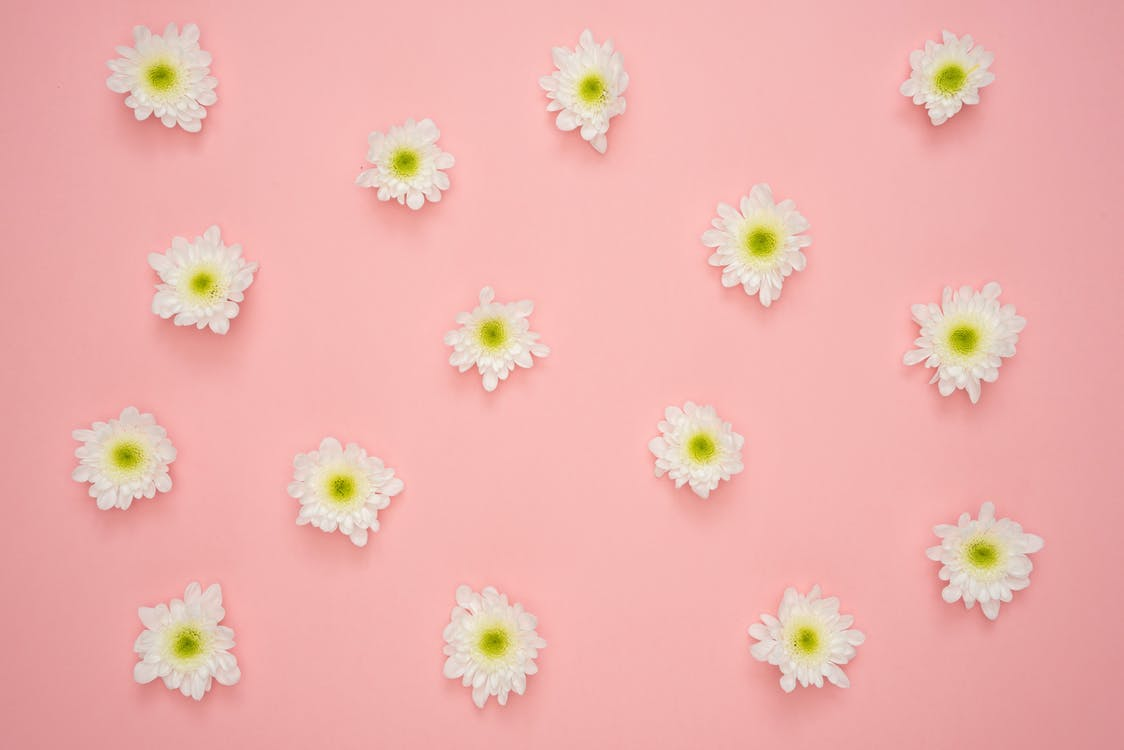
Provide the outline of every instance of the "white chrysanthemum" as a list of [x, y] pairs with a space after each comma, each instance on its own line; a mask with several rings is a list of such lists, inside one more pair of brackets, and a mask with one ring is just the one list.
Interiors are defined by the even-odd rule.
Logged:
[[776, 204], [769, 184], [762, 183], [753, 186], [748, 196], [741, 197], [740, 211], [724, 203], [718, 205], [718, 216], [712, 220], [713, 227], [702, 235], [702, 243], [717, 250], [708, 260], [711, 266], [722, 267], [722, 283], [726, 288], [741, 284], [749, 296], [757, 295], [761, 303], [767, 307], [780, 296], [784, 279], [794, 271], [803, 271], [807, 262], [801, 249], [811, 245], [812, 239], [800, 233], [809, 229], [809, 223], [796, 209], [793, 201], [788, 199]]
[[113, 73], [107, 80], [107, 87], [116, 93], [128, 94], [125, 104], [133, 109], [136, 119], [143, 120], [154, 114], [168, 128], [178, 125], [188, 132], [198, 132], [207, 113], [205, 108], [217, 102], [215, 90], [218, 81], [210, 74], [211, 55], [198, 47], [199, 29], [195, 24], [187, 24], [181, 34], [175, 23], [169, 23], [163, 35], [155, 35], [145, 26], [134, 26], [134, 47], [119, 46], [115, 49], [121, 57], [106, 63]]
[[240, 244], [224, 246], [218, 226], [212, 226], [192, 242], [182, 237], [173, 238], [171, 247], [163, 253], [149, 253], [148, 263], [158, 273], [163, 283], [157, 284], [151, 311], [165, 319], [174, 317], [174, 324], [181, 326], [195, 325], [199, 330], [208, 327], [215, 333], [224, 334], [229, 330], [230, 320], [237, 316], [245, 291], [252, 283], [259, 263], [244, 260]]
[[687, 484], [701, 498], [707, 498], [720, 482], [728, 479], [744, 470], [741, 452], [744, 441], [743, 436], [733, 431], [731, 424], [722, 420], [712, 406], [699, 406], [688, 400], [682, 408], [671, 406], [665, 410], [665, 419], [658, 424], [662, 435], [649, 441], [649, 449], [656, 456], [655, 475], [660, 478], [667, 472], [677, 488]]
[[779, 667], [782, 674], [780, 684], [785, 692], [793, 692], [798, 681], [803, 688], [812, 685], [822, 688], [824, 679], [839, 687], [850, 687], [849, 679], [840, 667], [855, 657], [856, 649], [866, 639], [862, 632], [851, 628], [853, 616], [839, 614], [839, 601], [836, 597], [822, 598], [819, 586], [815, 585], [805, 597], [790, 586], [784, 592], [777, 616], [761, 614], [762, 623], [754, 623], [747, 632], [759, 642], [751, 645], [751, 653], [756, 659]]
[[558, 111], [556, 125], [560, 130], [569, 131], [580, 128], [581, 137], [602, 154], [607, 150], [607, 134], [611, 118], [624, 112], [626, 104], [623, 96], [629, 81], [620, 52], [614, 52], [611, 40], [599, 45], [594, 42], [591, 32], [587, 29], [580, 35], [578, 47], [572, 50], [564, 47], [553, 47], [552, 56], [556, 71], [540, 78], [540, 85], [547, 93], [549, 100], [547, 111]]
[[392, 469], [385, 467], [381, 459], [368, 455], [364, 449], [351, 442], [344, 448], [336, 438], [323, 438], [318, 450], [294, 456], [294, 479], [288, 486], [288, 495], [299, 500], [301, 506], [296, 522], [299, 526], [309, 524], [326, 532], [339, 531], [349, 537], [353, 544], [362, 548], [368, 541], [368, 531], [377, 532], [380, 526], [377, 516], [378, 511], [387, 508], [391, 498], [401, 492], [404, 485]]
[[441, 191], [450, 189], [449, 177], [442, 171], [455, 165], [454, 157], [437, 146], [440, 133], [432, 120], [428, 118], [416, 123], [410, 118], [402, 125], [392, 127], [388, 133], [372, 132], [369, 136], [369, 150], [367, 159], [375, 166], [357, 175], [356, 184], [362, 187], [376, 188], [379, 201], [395, 200], [415, 210], [420, 209], [427, 200], [434, 203], [441, 200]]
[[187, 586], [183, 600], [174, 599], [168, 604], [161, 603], [152, 608], [140, 607], [137, 614], [146, 629], [135, 639], [134, 650], [140, 658], [134, 669], [134, 679], [141, 684], [146, 684], [160, 676], [168, 689], [179, 689], [181, 693], [198, 701], [212, 688], [212, 679], [230, 687], [240, 681], [241, 673], [234, 656], [229, 651], [234, 645], [234, 630], [219, 624], [225, 616], [220, 585], [214, 583], [203, 592], [199, 583], [193, 582]]
[[71, 475], [75, 481], [90, 483], [89, 495], [95, 498], [99, 509], [106, 510], [115, 507], [127, 510], [135, 498], [153, 498], [156, 492], [168, 492], [172, 486], [169, 469], [177, 454], [164, 428], [157, 424], [154, 416], [149, 413], [141, 414], [137, 408], [131, 406], [123, 409], [119, 417], [105, 422], [95, 422], [90, 429], [73, 430], [73, 438], [83, 444], [74, 451], [80, 462]]
[[1003, 358], [1014, 356], [1019, 333], [1026, 325], [1025, 319], [1016, 315], [1014, 305], [999, 306], [998, 298], [1002, 290], [998, 283], [993, 282], [985, 285], [979, 293], [967, 285], [954, 292], [950, 286], [944, 289], [941, 304], [912, 305], [912, 316], [920, 327], [920, 334], [914, 343], [918, 348], [905, 353], [903, 360], [906, 366], [924, 362], [926, 367], [937, 369], [930, 382], [938, 383], [940, 394], [946, 397], [958, 389], [966, 389], [973, 404], [980, 399], [981, 382], [995, 382]]
[[1012, 592], [1028, 588], [1033, 565], [1027, 555], [1041, 550], [1044, 543], [1042, 537], [1024, 532], [1019, 524], [1007, 518], [996, 520], [994, 503], [986, 502], [981, 507], [978, 519], [973, 520], [968, 512], [961, 514], [957, 525], [942, 524], [934, 527], [934, 532], [941, 540], [940, 544], [926, 550], [929, 559], [942, 563], [938, 578], [949, 583], [942, 591], [942, 597], [948, 604], [963, 599], [966, 608], [971, 609], [978, 600], [985, 616], [992, 621], [998, 617], [1001, 602], [1011, 602]]
[[538, 342], [539, 335], [529, 330], [529, 317], [533, 310], [533, 303], [528, 300], [511, 303], [496, 303], [494, 289], [485, 285], [479, 295], [479, 305], [470, 312], [457, 314], [455, 321], [461, 328], [445, 333], [444, 342], [455, 349], [448, 360], [463, 373], [475, 366], [481, 375], [485, 390], [490, 392], [495, 390], [499, 382], [506, 379], [516, 366], [530, 368], [533, 364], [533, 357], [543, 358], [549, 355], [550, 347]]
[[943, 31], [943, 43], [927, 41], [923, 50], [915, 50], [910, 54], [911, 76], [900, 87], [901, 94], [911, 97], [916, 105], [924, 104], [934, 126], [941, 125], [958, 112], [964, 104], [978, 104], [979, 90], [992, 82], [996, 76], [988, 70], [994, 59], [993, 54], [974, 44], [969, 34], [959, 39], [952, 33]]
[[495, 695], [501, 706], [506, 704], [510, 691], [522, 695], [526, 688], [526, 677], [539, 671], [534, 660], [547, 643], [536, 633], [537, 618], [524, 610], [521, 604], [509, 604], [507, 597], [492, 587], [485, 587], [481, 593], [474, 592], [469, 586], [461, 585], [456, 589], [456, 604], [451, 611], [451, 620], [444, 630], [445, 645], [443, 651], [447, 658], [444, 667], [444, 676], [450, 679], [461, 678], [464, 686], [471, 686], [473, 700], [477, 707], [483, 708], [489, 697]]

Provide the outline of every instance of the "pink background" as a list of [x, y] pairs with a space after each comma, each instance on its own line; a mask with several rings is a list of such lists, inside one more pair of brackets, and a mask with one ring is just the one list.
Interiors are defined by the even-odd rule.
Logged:
[[[1122, 697], [1120, 495], [1120, 250], [1116, 224], [1123, 189], [1118, 2], [687, 2], [670, 11], [653, 2], [314, 2], [71, 2], [9, 4], [0, 27], [5, 311], [4, 584], [2, 714], [7, 746], [75, 747], [600, 747], [1048, 747], [1108, 744]], [[1029, 321], [1017, 353], [973, 408], [963, 392], [942, 400], [924, 372], [900, 363], [915, 334], [908, 305], [938, 299], [943, 285], [995, 281]], [[132, 682], [137, 606], [175, 597], [194, 580], [222, 583], [244, 681], [195, 703], [159, 686]], [[537, 615], [548, 646], [525, 696], [478, 712], [465, 688], [442, 677], [442, 632], [457, 584], [496, 585]], [[105, 63], [138, 23], [161, 29], [168, 20], [199, 22], [221, 97], [198, 136], [141, 122], [105, 86]], [[758, 180], [795, 201], [812, 223], [808, 270], [790, 279], [772, 309], [721, 285], [699, 239], [720, 200], [733, 201]], [[1029, 588], [993, 622], [941, 601], [929, 528], [987, 500], [1046, 539]], [[775, 669], [751, 659], [746, 626], [776, 605], [786, 584], [837, 594], [869, 638], [847, 670], [854, 687], [782, 694]], [[366, 548], [294, 523], [298, 504], [285, 494], [293, 456], [328, 435], [359, 442], [398, 470], [406, 485]], [[228, 337], [173, 326], [148, 312], [156, 278], [145, 255], [214, 224], [263, 266]], [[154, 412], [179, 449], [172, 492], [124, 511], [99, 512], [71, 475], [74, 430], [131, 405]], [[536, 79], [550, 70], [550, 46], [575, 43], [584, 26], [617, 43], [632, 79], [626, 115], [613, 121], [607, 157], [555, 128]], [[554, 354], [490, 394], [449, 366], [441, 336], [487, 282], [505, 299], [533, 298], [533, 323]], [[747, 470], [705, 502], [654, 477], [647, 445], [665, 406], [689, 399], [712, 404], [745, 435]], [[367, 133], [412, 117], [434, 117], [457, 161], [445, 201], [415, 214], [352, 185], [364, 162]], [[982, 102], [938, 129], [898, 91], [910, 52], [945, 29], [972, 34], [998, 57]]]

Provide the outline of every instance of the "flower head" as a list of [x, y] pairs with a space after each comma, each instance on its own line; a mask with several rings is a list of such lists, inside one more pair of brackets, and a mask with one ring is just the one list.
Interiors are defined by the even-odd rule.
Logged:
[[986, 502], [981, 507], [978, 519], [973, 520], [967, 511], [961, 515], [956, 525], [943, 524], [934, 527], [934, 532], [941, 540], [941, 544], [926, 549], [929, 559], [942, 563], [938, 578], [949, 583], [942, 591], [942, 597], [948, 604], [963, 599], [966, 608], [971, 609], [978, 600], [985, 616], [992, 621], [998, 617], [1001, 602], [1011, 602], [1013, 592], [1030, 586], [1029, 576], [1034, 566], [1027, 556], [1042, 549], [1044, 543], [1042, 537], [1024, 532], [1019, 524], [1007, 518], [996, 520], [994, 503]]
[[741, 284], [749, 296], [757, 295], [761, 303], [767, 307], [780, 296], [784, 279], [794, 271], [803, 271], [807, 261], [801, 249], [811, 245], [812, 239], [802, 233], [810, 227], [808, 221], [796, 210], [794, 202], [788, 199], [776, 204], [769, 184], [753, 185], [748, 196], [741, 197], [739, 210], [724, 203], [718, 205], [718, 216], [712, 220], [713, 227], [702, 235], [702, 244], [717, 249], [708, 261], [712, 266], [722, 267], [722, 283], [726, 288]]
[[699, 406], [688, 400], [682, 408], [671, 406], [665, 410], [665, 418], [658, 426], [662, 434], [649, 442], [649, 449], [656, 456], [655, 475], [660, 478], [667, 472], [677, 488], [687, 484], [700, 497], [705, 499], [718, 484], [743, 470], [741, 451], [745, 438], [734, 432], [731, 424], [722, 420], [712, 406]]
[[212, 679], [230, 687], [239, 681], [241, 674], [235, 658], [229, 651], [234, 645], [234, 630], [219, 624], [225, 616], [220, 585], [214, 583], [203, 592], [199, 583], [193, 582], [187, 586], [183, 600], [174, 599], [168, 604], [161, 603], [153, 607], [139, 607], [138, 614], [146, 629], [137, 637], [133, 648], [141, 660], [134, 666], [134, 679], [141, 684], [146, 684], [160, 676], [168, 689], [179, 689], [181, 693], [198, 701], [212, 688]]
[[552, 54], [556, 71], [540, 78], [540, 85], [547, 93], [549, 100], [547, 111], [557, 111], [556, 125], [560, 130], [569, 131], [580, 128], [581, 137], [602, 154], [607, 150], [607, 134], [611, 118], [626, 111], [624, 95], [629, 79], [623, 68], [623, 61], [619, 52], [614, 52], [611, 40], [599, 45], [594, 42], [591, 32], [587, 29], [580, 35], [578, 47], [572, 50], [564, 47], [553, 47]]
[[300, 501], [301, 506], [296, 522], [299, 526], [309, 524], [326, 532], [339, 531], [349, 537], [353, 544], [362, 548], [368, 541], [368, 531], [377, 532], [380, 528], [377, 512], [388, 507], [391, 498], [401, 492], [404, 485], [392, 469], [385, 467], [381, 459], [368, 455], [365, 450], [351, 442], [344, 448], [336, 438], [327, 437], [322, 440], [318, 450], [294, 456], [294, 478], [288, 488], [289, 495]]
[[129, 94], [124, 102], [132, 109], [137, 120], [144, 120], [154, 114], [167, 127], [179, 126], [189, 132], [198, 132], [207, 113], [205, 108], [216, 103], [217, 97], [214, 90], [218, 82], [210, 73], [211, 55], [199, 48], [199, 28], [194, 24], [187, 24], [181, 33], [175, 23], [168, 23], [163, 35], [155, 35], [145, 26], [134, 26], [134, 47], [119, 46], [115, 49], [121, 57], [106, 63], [112, 72], [107, 81], [108, 88], [115, 93]]
[[441, 200], [441, 192], [450, 188], [448, 176], [442, 171], [455, 165], [454, 157], [437, 146], [440, 133], [432, 120], [427, 118], [417, 123], [410, 118], [402, 125], [391, 127], [388, 133], [372, 132], [369, 136], [368, 160], [375, 166], [359, 174], [355, 183], [361, 187], [376, 188], [379, 201], [395, 200], [413, 209], [420, 209], [427, 200], [434, 203]]
[[444, 630], [445, 677], [452, 679], [461, 678], [463, 686], [472, 686], [472, 698], [477, 707], [483, 708], [490, 696], [496, 696], [499, 704], [505, 706], [511, 690], [522, 696], [526, 688], [526, 678], [538, 671], [535, 659], [547, 643], [536, 633], [537, 619], [519, 604], [509, 604], [506, 595], [489, 586], [479, 593], [462, 584], [456, 591], [456, 605], [452, 609], [451, 620]]
[[550, 348], [538, 341], [540, 335], [529, 330], [529, 317], [533, 310], [533, 303], [527, 300], [511, 303], [496, 303], [493, 289], [486, 285], [479, 294], [479, 304], [473, 311], [459, 313], [454, 320], [461, 328], [445, 333], [444, 342], [454, 349], [448, 361], [462, 373], [475, 366], [482, 377], [484, 389], [490, 392], [495, 390], [499, 382], [506, 379], [516, 366], [530, 368], [533, 364], [533, 357], [545, 358], [550, 352]]
[[192, 242], [182, 237], [173, 238], [171, 247], [163, 253], [149, 253], [148, 263], [158, 274], [162, 283], [158, 284], [152, 303], [152, 312], [165, 319], [174, 318], [174, 325], [185, 326], [195, 325], [200, 330], [207, 327], [215, 333], [224, 334], [229, 330], [230, 320], [237, 316], [245, 291], [252, 283], [259, 263], [244, 260], [240, 244], [224, 246], [218, 226], [212, 226]]
[[128, 509], [135, 498], [153, 498], [156, 492], [167, 492], [173, 487], [168, 468], [176, 457], [176, 451], [163, 428], [157, 424], [154, 416], [149, 413], [141, 414], [136, 407], [124, 408], [119, 417], [105, 422], [95, 422], [90, 429], [73, 430], [73, 438], [83, 444], [74, 451], [80, 462], [71, 475], [75, 481], [90, 483], [89, 495], [96, 499], [97, 507], [102, 510], [113, 508]]
[[973, 404], [980, 399], [981, 382], [995, 382], [1003, 359], [1014, 355], [1019, 332], [1027, 325], [1025, 319], [1016, 315], [1014, 305], [999, 306], [998, 298], [1002, 290], [998, 283], [991, 282], [978, 292], [966, 285], [954, 292], [950, 286], [944, 289], [941, 304], [912, 305], [912, 316], [920, 327], [920, 334], [914, 343], [918, 348], [905, 353], [903, 360], [907, 366], [925, 362], [926, 368], [937, 368], [930, 383], [936, 382], [942, 396], [947, 396], [959, 389], [966, 389]]
[[824, 679], [839, 687], [849, 687], [849, 680], [840, 667], [855, 657], [856, 649], [866, 639], [862, 632], [851, 628], [853, 616], [839, 614], [839, 601], [836, 597], [822, 598], [820, 588], [816, 584], [807, 595], [799, 594], [793, 586], [785, 589], [777, 616], [761, 614], [762, 623], [754, 623], [747, 632], [758, 641], [750, 647], [755, 659], [780, 667], [781, 674], [780, 685], [785, 692], [793, 692], [798, 681], [803, 688], [812, 685], [822, 688]]
[[915, 50], [910, 54], [911, 76], [900, 87], [901, 94], [912, 97], [914, 104], [924, 105], [934, 126], [941, 125], [958, 112], [964, 104], [978, 104], [979, 90], [992, 82], [996, 76], [988, 70], [994, 59], [994, 55], [975, 45], [970, 34], [958, 39], [954, 34], [944, 30], [942, 43], [927, 41], [923, 50]]

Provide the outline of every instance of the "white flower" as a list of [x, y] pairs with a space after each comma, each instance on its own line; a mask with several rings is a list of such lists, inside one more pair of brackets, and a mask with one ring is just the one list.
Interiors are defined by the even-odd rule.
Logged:
[[252, 283], [259, 263], [244, 260], [240, 244], [224, 246], [218, 226], [212, 226], [192, 242], [182, 237], [174, 237], [170, 248], [163, 253], [149, 253], [148, 263], [158, 274], [163, 283], [157, 284], [151, 311], [165, 319], [174, 317], [174, 325], [185, 326], [195, 325], [199, 330], [208, 327], [215, 333], [224, 334], [229, 330], [230, 320], [238, 315], [240, 302], [244, 301], [244, 292]]
[[96, 498], [98, 509], [105, 510], [115, 507], [127, 510], [135, 498], [153, 498], [156, 492], [168, 492], [172, 486], [169, 469], [177, 454], [164, 428], [157, 424], [154, 416], [149, 413], [141, 414], [137, 408], [131, 406], [123, 409], [119, 417], [105, 422], [95, 422], [90, 429], [73, 430], [73, 438], [83, 444], [74, 451], [80, 462], [71, 475], [75, 481], [90, 483], [89, 496]]
[[175, 23], [169, 23], [163, 35], [155, 35], [145, 26], [134, 26], [134, 47], [119, 46], [115, 49], [121, 57], [106, 63], [113, 73], [107, 79], [107, 87], [115, 93], [129, 94], [124, 103], [134, 110], [135, 118], [142, 121], [154, 114], [169, 128], [178, 125], [188, 132], [198, 132], [207, 113], [205, 108], [216, 103], [217, 97], [214, 91], [218, 81], [210, 73], [211, 55], [198, 47], [199, 29], [195, 24], [187, 24], [180, 34]]
[[402, 125], [392, 127], [388, 133], [372, 132], [369, 136], [369, 149], [367, 159], [375, 166], [357, 175], [356, 184], [362, 187], [376, 188], [379, 201], [397, 200], [415, 210], [420, 209], [427, 200], [434, 203], [441, 200], [441, 191], [450, 189], [449, 177], [442, 171], [455, 165], [454, 157], [436, 146], [440, 133], [432, 120], [428, 118], [416, 123], [410, 118]]
[[456, 606], [452, 609], [450, 622], [444, 630], [445, 645], [443, 651], [447, 658], [444, 667], [444, 676], [450, 679], [462, 678], [462, 685], [472, 687], [472, 698], [477, 707], [483, 708], [489, 697], [495, 695], [501, 706], [506, 704], [510, 691], [523, 695], [526, 688], [526, 677], [538, 672], [534, 659], [547, 643], [536, 633], [537, 618], [525, 611], [520, 604], [509, 604], [507, 597], [492, 587], [485, 587], [481, 593], [474, 592], [469, 586], [461, 585], [456, 590]]
[[550, 354], [550, 348], [538, 342], [539, 335], [529, 330], [529, 320], [534, 304], [528, 300], [511, 303], [496, 303], [494, 291], [490, 286], [484, 286], [479, 295], [479, 304], [472, 312], [458, 314], [454, 320], [461, 328], [445, 333], [444, 342], [455, 349], [448, 361], [462, 373], [476, 366], [481, 375], [485, 391], [494, 391], [500, 381], [505, 380], [516, 367], [530, 368], [533, 364], [532, 356], [542, 358]]
[[745, 438], [734, 432], [731, 424], [722, 420], [711, 406], [698, 406], [689, 400], [682, 408], [671, 406], [665, 410], [665, 419], [658, 424], [662, 435], [649, 441], [649, 449], [656, 457], [655, 476], [660, 477], [667, 472], [677, 488], [689, 483], [691, 489], [704, 500], [718, 484], [743, 470], [741, 451]]
[[619, 52], [614, 52], [611, 40], [599, 45], [594, 42], [591, 32], [587, 29], [580, 35], [578, 47], [573, 50], [563, 47], [553, 47], [552, 56], [556, 71], [540, 78], [540, 85], [547, 93], [549, 100], [547, 111], [558, 111], [556, 125], [560, 130], [569, 131], [580, 128], [581, 137], [602, 154], [607, 150], [607, 134], [611, 118], [624, 112], [626, 104], [623, 94], [627, 88], [629, 79], [623, 68], [623, 61]]
[[388, 507], [391, 498], [401, 492], [404, 485], [392, 469], [385, 467], [381, 459], [368, 455], [364, 449], [351, 442], [344, 448], [335, 437], [322, 439], [318, 450], [294, 456], [294, 479], [288, 486], [288, 495], [299, 500], [301, 506], [296, 522], [299, 526], [309, 524], [326, 532], [339, 531], [349, 537], [353, 544], [362, 548], [368, 541], [368, 531], [377, 532], [380, 528], [377, 512]]
[[960, 39], [948, 31], [943, 31], [943, 44], [927, 40], [924, 50], [915, 50], [910, 54], [911, 76], [900, 87], [901, 94], [911, 97], [916, 105], [924, 104], [934, 126], [941, 125], [959, 111], [964, 104], [978, 104], [979, 90], [994, 81], [995, 75], [988, 70], [994, 59], [993, 54], [974, 44], [972, 37], [967, 35]]
[[938, 578], [949, 583], [942, 591], [942, 597], [948, 604], [963, 599], [966, 608], [971, 609], [978, 600], [985, 616], [992, 621], [998, 617], [1001, 602], [1011, 602], [1012, 592], [1028, 588], [1033, 565], [1027, 556], [1042, 549], [1044, 542], [1040, 536], [1023, 532], [1019, 524], [1007, 518], [996, 520], [994, 503], [985, 502], [981, 507], [977, 521], [967, 511], [961, 515], [957, 525], [942, 524], [934, 527], [934, 532], [941, 540], [940, 544], [925, 550], [929, 559], [942, 563]]
[[903, 360], [907, 366], [923, 362], [927, 368], [938, 368], [930, 382], [936, 382], [942, 396], [947, 396], [959, 389], [966, 389], [973, 404], [980, 399], [981, 382], [993, 382], [997, 380], [1002, 358], [1014, 356], [1019, 333], [1026, 325], [1025, 319], [1016, 315], [1014, 305], [999, 306], [998, 298], [1002, 290], [998, 283], [992, 282], [984, 286], [980, 293], [965, 285], [955, 292], [949, 286], [944, 289], [941, 304], [912, 305], [912, 316], [920, 327], [920, 334], [914, 343], [918, 348], [905, 353]]
[[777, 616], [761, 614], [762, 623], [754, 623], [747, 632], [759, 642], [751, 645], [751, 654], [757, 659], [779, 667], [782, 674], [780, 685], [785, 692], [793, 692], [798, 681], [804, 687], [811, 685], [822, 688], [824, 678], [838, 687], [849, 688], [850, 682], [840, 666], [849, 662], [865, 639], [863, 632], [850, 628], [854, 620], [853, 616], [839, 614], [839, 600], [833, 596], [822, 600], [820, 588], [816, 584], [806, 596], [798, 593], [792, 586], [785, 590]]
[[134, 666], [134, 677], [137, 683], [146, 684], [160, 676], [168, 689], [179, 689], [183, 695], [199, 700], [212, 688], [212, 677], [222, 685], [231, 686], [239, 681], [241, 674], [235, 658], [229, 651], [234, 645], [234, 630], [218, 624], [225, 616], [220, 585], [214, 583], [203, 592], [199, 583], [193, 582], [187, 586], [183, 600], [174, 599], [168, 604], [161, 603], [152, 608], [140, 607], [137, 614], [146, 628], [137, 638], [133, 648], [141, 660]]

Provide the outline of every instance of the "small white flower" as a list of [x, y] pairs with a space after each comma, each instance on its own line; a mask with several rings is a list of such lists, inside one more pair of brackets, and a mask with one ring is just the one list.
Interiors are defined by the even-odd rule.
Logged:
[[164, 428], [157, 424], [154, 416], [149, 413], [141, 414], [136, 407], [125, 407], [117, 419], [111, 419], [107, 422], [95, 422], [90, 429], [73, 430], [74, 439], [84, 444], [76, 449], [75, 454], [80, 461], [72, 474], [73, 480], [90, 483], [89, 496], [96, 498], [97, 507], [102, 510], [113, 508], [128, 509], [135, 498], [153, 498], [156, 492], [168, 492], [172, 486], [169, 469], [177, 454]]
[[207, 113], [205, 108], [216, 103], [217, 97], [214, 90], [218, 82], [210, 73], [211, 55], [198, 47], [199, 29], [195, 24], [187, 24], [181, 34], [175, 23], [169, 23], [163, 35], [155, 35], [145, 26], [134, 26], [134, 47], [119, 46], [115, 49], [121, 57], [106, 63], [112, 72], [107, 81], [108, 88], [115, 93], [129, 94], [124, 103], [132, 109], [137, 120], [144, 120], [154, 114], [168, 128], [178, 125], [188, 132], [198, 132]]
[[717, 250], [708, 260], [710, 265], [722, 267], [722, 286], [731, 287], [741, 284], [749, 296], [757, 295], [762, 305], [767, 307], [780, 296], [784, 279], [794, 271], [803, 271], [807, 260], [800, 249], [812, 245], [812, 239], [800, 233], [809, 229], [809, 223], [796, 209], [794, 202], [788, 199], [776, 204], [769, 184], [762, 183], [752, 186], [749, 195], [740, 199], [740, 211], [724, 203], [718, 205], [718, 216], [712, 220], [713, 227], [702, 235], [702, 243]]
[[974, 44], [969, 34], [959, 39], [952, 33], [943, 31], [943, 44], [927, 41], [923, 50], [915, 50], [910, 54], [911, 76], [900, 87], [901, 94], [911, 97], [916, 105], [924, 104], [934, 126], [941, 125], [958, 112], [964, 104], [978, 104], [979, 90], [994, 81], [995, 75], [988, 70], [994, 59], [993, 54]]
[[309, 524], [328, 533], [338, 530], [349, 537], [353, 544], [362, 548], [368, 541], [368, 531], [377, 532], [380, 528], [377, 512], [388, 507], [391, 498], [401, 492], [404, 485], [392, 469], [385, 467], [381, 459], [368, 455], [364, 449], [351, 442], [344, 448], [335, 437], [322, 439], [318, 450], [294, 456], [294, 480], [288, 485], [288, 495], [300, 501], [301, 506], [296, 522], [299, 526]]
[[456, 606], [452, 609], [450, 622], [444, 629], [445, 644], [443, 651], [447, 658], [444, 667], [444, 676], [450, 679], [461, 678], [463, 686], [472, 686], [472, 697], [476, 707], [483, 708], [490, 696], [496, 696], [500, 705], [506, 705], [509, 693], [524, 694], [527, 676], [537, 673], [536, 656], [547, 643], [536, 633], [537, 618], [525, 611], [520, 604], [509, 604], [506, 596], [490, 586], [477, 593], [465, 584], [456, 589]]
[[688, 400], [682, 408], [671, 406], [665, 410], [665, 419], [658, 424], [662, 435], [649, 441], [649, 449], [656, 457], [655, 476], [660, 477], [667, 472], [677, 488], [687, 484], [700, 497], [706, 499], [719, 483], [744, 470], [741, 452], [744, 441], [742, 435], [734, 432], [731, 424], [722, 420], [711, 406], [699, 406]]
[[754, 623], [747, 632], [759, 642], [751, 645], [751, 653], [756, 659], [779, 667], [782, 674], [780, 685], [785, 692], [793, 692], [798, 681], [803, 688], [812, 685], [822, 688], [824, 679], [839, 687], [849, 687], [850, 682], [840, 666], [849, 662], [865, 639], [863, 632], [851, 628], [853, 616], [839, 614], [839, 600], [834, 597], [821, 599], [820, 587], [816, 584], [805, 597], [790, 586], [784, 592], [777, 616], [761, 614], [762, 623]]
[[994, 503], [985, 502], [981, 507], [977, 521], [967, 511], [961, 515], [957, 525], [940, 524], [933, 528], [941, 543], [925, 550], [929, 559], [942, 563], [938, 578], [949, 583], [942, 591], [942, 598], [950, 604], [962, 599], [968, 610], [978, 601], [985, 616], [992, 621], [998, 617], [1001, 602], [1011, 602], [1012, 592], [1028, 588], [1033, 565], [1027, 555], [1041, 550], [1044, 543], [1042, 537], [1024, 532], [1019, 524], [1007, 518], [996, 520]]
[[391, 127], [388, 133], [372, 132], [369, 136], [369, 148], [367, 160], [375, 166], [359, 174], [355, 183], [361, 187], [376, 188], [379, 201], [395, 200], [415, 210], [422, 208], [426, 200], [435, 203], [441, 200], [441, 192], [450, 188], [449, 178], [443, 170], [454, 167], [454, 157], [437, 146], [440, 133], [432, 120], [427, 118], [417, 123], [410, 118], [403, 125]]
[[218, 226], [212, 226], [192, 242], [182, 237], [174, 237], [170, 248], [163, 253], [149, 253], [148, 263], [158, 274], [163, 283], [157, 284], [151, 311], [165, 320], [174, 316], [174, 324], [180, 326], [195, 325], [199, 330], [208, 327], [215, 333], [227, 334], [231, 320], [239, 314], [239, 303], [244, 300], [244, 292], [252, 283], [259, 263], [244, 260], [240, 244], [224, 246]]
[[470, 312], [457, 314], [455, 321], [461, 328], [445, 333], [444, 342], [455, 349], [448, 361], [462, 372], [477, 367], [486, 391], [494, 391], [500, 381], [505, 380], [516, 367], [530, 368], [533, 364], [533, 357], [543, 358], [549, 355], [551, 349], [538, 341], [540, 335], [529, 330], [529, 317], [533, 310], [533, 303], [528, 300], [511, 303], [496, 303], [494, 291], [490, 286], [484, 286], [479, 295], [479, 305]]
[[605, 153], [607, 146], [607, 134], [611, 118], [624, 112], [626, 104], [623, 96], [629, 81], [620, 52], [614, 52], [611, 40], [599, 45], [594, 42], [591, 32], [587, 29], [580, 35], [578, 47], [572, 50], [564, 47], [553, 47], [552, 56], [556, 71], [540, 78], [540, 85], [547, 93], [549, 100], [547, 111], [558, 111], [556, 125], [560, 130], [569, 131], [580, 128], [581, 137], [600, 153]]
[[923, 362], [927, 368], [938, 368], [930, 382], [937, 383], [941, 396], [947, 396], [959, 389], [966, 389], [973, 404], [980, 399], [981, 382], [996, 382], [1002, 358], [1014, 356], [1019, 332], [1024, 329], [1027, 320], [1016, 315], [1014, 306], [1009, 304], [1001, 307], [998, 301], [1001, 290], [999, 283], [991, 282], [978, 292], [966, 285], [954, 292], [950, 286], [944, 289], [941, 304], [912, 305], [912, 316], [920, 327], [920, 334], [914, 343], [918, 348], [905, 353], [903, 360], [907, 366]]
[[241, 673], [235, 658], [229, 651], [234, 645], [234, 630], [219, 624], [225, 616], [220, 585], [214, 583], [203, 592], [199, 583], [193, 582], [187, 586], [183, 600], [173, 599], [169, 604], [159, 603], [154, 608], [140, 607], [137, 614], [146, 628], [137, 638], [133, 648], [141, 660], [134, 666], [134, 677], [137, 683], [146, 684], [160, 676], [168, 689], [179, 689], [181, 693], [198, 701], [212, 688], [212, 677], [222, 685], [231, 686], [240, 681]]

